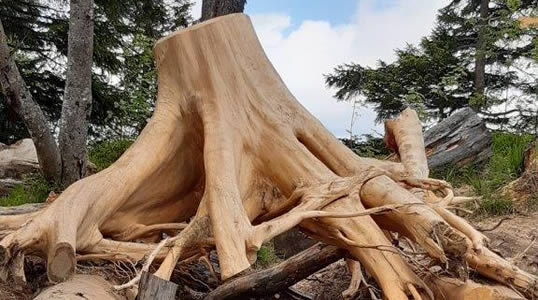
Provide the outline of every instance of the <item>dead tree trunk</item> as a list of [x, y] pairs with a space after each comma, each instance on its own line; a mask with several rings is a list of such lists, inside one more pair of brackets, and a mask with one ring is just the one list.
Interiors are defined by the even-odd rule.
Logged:
[[[446, 211], [442, 205], [450, 199], [430, 201], [428, 190], [441, 190], [450, 195], [450, 184], [429, 178], [420, 124], [413, 110], [403, 111], [401, 120], [389, 122], [387, 134], [398, 150], [402, 162], [381, 161], [358, 157], [324, 128], [290, 93], [266, 57], [247, 16], [239, 13], [213, 19], [178, 32], [158, 41], [154, 49], [159, 73], [159, 91], [154, 115], [138, 139], [117, 162], [103, 171], [74, 183], [46, 208], [32, 215], [19, 215], [15, 221], [0, 216], [2, 226], [19, 228], [0, 240], [0, 262], [5, 265], [26, 252], [41, 253], [47, 260], [47, 275], [52, 282], [64, 281], [73, 275], [76, 261], [95, 258], [139, 260], [146, 257], [145, 271], [154, 259], [162, 261], [156, 275], [168, 280], [178, 261], [207, 254], [206, 247], [216, 246], [223, 279], [228, 279], [248, 268], [256, 259], [256, 253], [264, 242], [298, 225], [315, 238], [347, 250], [379, 284], [386, 299], [433, 299], [433, 293], [404, 258], [407, 254], [397, 250], [382, 229], [397, 231], [422, 247], [441, 268], [466, 261], [477, 272], [500, 282], [507, 282], [529, 297], [538, 296], [537, 279], [496, 256], [486, 248], [484, 238], [464, 221]], [[163, 230], [171, 235], [157, 244], [131, 242], [140, 237], [158, 239]], [[116, 289], [134, 287], [139, 277]], [[33, 221], [20, 223], [25, 217]]]
[[22, 119], [31, 136], [36, 148], [39, 162], [44, 175], [49, 180], [55, 180], [60, 177], [61, 171], [61, 159], [59, 150], [46, 118], [38, 104], [34, 100], [23, 79], [15, 63], [14, 54], [9, 48], [3, 26], [0, 19], [0, 85], [8, 106], [12, 108]]
[[480, 103], [475, 103], [477, 110], [481, 107], [487, 107], [486, 100], [485, 89], [486, 85], [485, 78], [486, 56], [487, 46], [487, 31], [489, 11], [489, 0], [480, 0], [480, 15], [477, 34], [478, 36], [475, 52], [475, 61], [474, 96], [481, 98]]
[[87, 165], [87, 142], [88, 126], [92, 102], [91, 80], [93, 56], [93, 0], [81, 0], [77, 1], [71, 0], [70, 5], [69, 32], [68, 37], [68, 58], [67, 77], [60, 124], [59, 144], [62, 160], [62, 185], [67, 186], [85, 176]]
[[465, 108], [440, 122], [425, 132], [424, 139], [429, 168], [441, 168], [448, 165], [455, 166], [462, 166], [471, 163], [479, 163], [488, 159], [491, 154], [491, 134], [482, 120], [471, 108]]
[[244, 11], [244, 7], [246, 3], [246, 0], [204, 0], [202, 3], [202, 11], [201, 20], [202, 22], [216, 17], [234, 13], [241, 13]]

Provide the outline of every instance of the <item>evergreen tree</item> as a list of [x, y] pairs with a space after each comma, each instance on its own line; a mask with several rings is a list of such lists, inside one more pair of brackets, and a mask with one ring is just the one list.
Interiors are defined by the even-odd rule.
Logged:
[[[508, 118], [505, 114], [494, 113], [502, 103], [514, 108], [513, 112], [518, 113], [519, 119], [530, 112], [524, 107], [529, 98], [536, 101], [536, 84], [538, 76], [535, 71], [538, 66], [532, 58], [536, 43], [536, 28], [520, 28], [518, 18], [523, 15], [537, 14], [538, 1], [532, 0], [488, 1], [487, 15], [481, 8], [484, 0], [455, 0], [439, 11], [438, 22], [431, 35], [422, 39], [419, 45], [396, 50], [396, 60], [391, 63], [380, 61], [376, 67], [366, 67], [355, 64], [348, 64], [336, 67], [332, 74], [326, 75], [327, 86], [337, 89], [335, 96], [338, 100], [358, 99], [362, 103], [371, 105], [378, 114], [378, 121], [394, 116], [406, 106], [411, 106], [420, 111], [423, 118], [444, 118], [459, 108], [470, 106], [484, 114], [490, 122], [505, 123], [515, 118]], [[517, 96], [510, 98], [507, 94]]]
[[[94, 63], [92, 81], [92, 93], [93, 101], [91, 117], [90, 132], [93, 139], [97, 140], [107, 137], [136, 135], [145, 124], [145, 120], [151, 115], [155, 93], [156, 80], [151, 49], [154, 42], [159, 38], [190, 23], [189, 10], [192, 4], [186, 0], [172, 1], [152, 1], [148, 0], [118, 1], [95, 0], [95, 20]], [[15, 59], [34, 99], [38, 103], [53, 126], [58, 126], [65, 83], [68, 22], [68, 3], [59, 1], [37, 0], [0, 0], [0, 14], [8, 39], [9, 45], [14, 51]], [[0, 142], [9, 143], [28, 135], [20, 118], [6, 106], [0, 94]]]

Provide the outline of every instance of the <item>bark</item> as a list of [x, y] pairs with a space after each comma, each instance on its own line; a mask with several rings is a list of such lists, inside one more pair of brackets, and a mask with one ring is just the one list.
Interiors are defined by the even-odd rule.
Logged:
[[482, 120], [471, 108], [465, 108], [440, 122], [425, 132], [424, 137], [428, 166], [431, 169], [449, 166], [456, 166], [461, 167], [465, 165], [478, 163], [488, 160], [491, 154], [491, 134]]
[[[208, 248], [217, 248], [222, 280], [229, 279], [249, 268], [263, 243], [298, 225], [314, 238], [344, 249], [377, 281], [386, 299], [434, 299], [433, 293], [406, 259], [408, 255], [393, 246], [392, 236], [385, 234], [382, 228], [397, 231], [425, 249], [439, 267], [451, 266], [465, 259], [476, 271], [500, 282], [509, 282], [527, 297], [538, 296], [535, 277], [520, 270], [490, 252], [470, 225], [446, 212], [444, 207], [426, 197], [432, 189], [450, 194], [450, 184], [429, 178], [420, 124], [413, 110], [402, 111], [401, 119], [389, 123], [388, 140], [393, 140], [402, 159], [401, 163], [358, 157], [320, 124], [290, 93], [265, 55], [248, 17], [241, 14], [233, 14], [193, 26], [158, 41], [154, 48], [158, 69], [159, 91], [154, 115], [135, 143], [110, 167], [71, 185], [55, 201], [34, 215], [18, 215], [15, 220], [0, 216], [1, 226], [16, 229], [0, 241], [0, 262], [6, 266], [21, 253], [33, 252], [46, 257], [48, 278], [54, 282], [64, 281], [74, 276], [76, 260], [99, 259], [138, 261], [144, 259], [144, 270], [154, 261], [161, 263], [155, 275], [168, 280], [179, 261], [206, 256]], [[164, 231], [168, 236], [157, 244], [132, 242], [138, 238], [160, 240]], [[117, 289], [135, 287], [140, 276], [133, 280]], [[20, 223], [23, 218], [30, 218], [31, 222]], [[168, 230], [181, 230], [179, 234]]]
[[7, 38], [0, 20], [0, 83], [6, 104], [20, 116], [29, 132], [35, 145], [37, 152], [37, 156], [43, 173], [48, 180], [55, 180], [59, 178], [61, 173], [61, 159], [59, 151], [45, 115], [33, 98], [24, 81], [15, 63], [14, 57], [15, 53], [10, 50], [7, 43]]
[[[476, 47], [475, 62], [475, 96], [485, 97], [485, 70], [486, 62], [487, 40], [486, 36], [487, 32], [489, 9], [489, 0], [480, 0], [480, 18], [478, 24], [478, 38]], [[480, 107], [486, 105], [486, 103], [481, 103]]]
[[176, 299], [176, 292], [178, 288], [178, 285], [169, 281], [161, 279], [145, 271], [142, 275], [140, 283], [139, 291], [137, 299], [140, 300], [172, 300]]
[[206, 300], [217, 299], [237, 299], [243, 297], [267, 296], [283, 290], [332, 263], [340, 259], [345, 255], [345, 251], [336, 247], [319, 243], [280, 263], [270, 268], [254, 272], [228, 281], [209, 293], [205, 298]]
[[68, 41], [68, 56], [67, 77], [60, 124], [59, 144], [62, 160], [62, 185], [67, 186], [85, 176], [87, 165], [87, 139], [89, 118], [91, 111], [92, 100], [91, 85], [93, 46], [93, 0], [71, 0], [70, 5], [70, 11]]
[[201, 21], [205, 21], [216, 17], [234, 13], [241, 13], [244, 11], [244, 7], [246, 3], [246, 0], [204, 0], [202, 3], [202, 10]]

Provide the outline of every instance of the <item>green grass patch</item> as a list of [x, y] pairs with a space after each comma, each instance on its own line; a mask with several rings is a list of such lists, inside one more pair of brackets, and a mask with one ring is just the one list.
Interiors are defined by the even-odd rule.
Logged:
[[132, 144], [134, 140], [125, 139], [116, 140], [104, 141], [94, 145], [89, 150], [89, 160], [96, 165], [98, 171], [105, 169], [117, 160]]
[[494, 197], [490, 198], [485, 198], [481, 201], [478, 210], [474, 213], [479, 216], [497, 216], [510, 214], [514, 213], [514, 205], [512, 200], [501, 197]]
[[440, 170], [432, 170], [432, 177], [443, 179], [451, 183], [456, 187], [464, 185], [471, 185], [475, 194], [483, 197], [479, 208], [476, 212], [479, 216], [494, 215], [503, 215], [513, 213], [515, 209], [513, 203], [510, 199], [506, 199], [498, 195], [499, 188], [520, 176], [523, 171], [524, 155], [526, 150], [534, 139], [532, 135], [521, 135], [503, 132], [494, 132], [492, 135], [492, 146], [491, 144], [492, 155], [487, 163], [480, 165], [472, 165], [462, 168], [454, 167], [450, 167]]
[[272, 243], [268, 243], [261, 246], [257, 253], [256, 269], [257, 268], [265, 268], [275, 264], [276, 263], [280, 261], [279, 257], [276, 254], [273, 246]]
[[14, 206], [21, 205], [27, 203], [37, 203], [44, 202], [47, 198], [50, 192], [50, 191], [54, 190], [54, 186], [47, 182], [44, 177], [39, 174], [35, 174], [29, 176], [24, 179], [22, 184], [20, 184], [14, 187], [7, 196], [0, 197], [0, 206]]

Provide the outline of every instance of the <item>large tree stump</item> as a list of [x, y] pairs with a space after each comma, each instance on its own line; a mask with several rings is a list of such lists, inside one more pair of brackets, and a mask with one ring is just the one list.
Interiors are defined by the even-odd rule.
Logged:
[[[420, 124], [413, 110], [407, 110], [389, 126], [388, 137], [401, 156], [401, 163], [358, 157], [324, 128], [290, 93], [264, 54], [248, 17], [241, 13], [213, 19], [175, 33], [157, 42], [154, 49], [158, 68], [159, 88], [155, 113], [137, 140], [116, 163], [101, 172], [74, 183], [52, 203], [37, 213], [17, 216], [16, 220], [0, 216], [1, 226], [15, 230], [0, 241], [0, 263], [8, 266], [20, 253], [31, 252], [46, 257], [48, 278], [54, 282], [62, 282], [74, 276], [76, 259], [143, 260], [145, 272], [153, 261], [162, 261], [156, 275], [168, 280], [178, 261], [206, 256], [209, 248], [216, 247], [223, 281], [235, 276], [255, 262], [256, 253], [264, 242], [298, 225], [314, 238], [347, 250], [378, 283], [386, 299], [433, 299], [433, 293], [404, 258], [408, 255], [393, 246], [392, 236], [385, 234], [382, 229], [399, 232], [424, 249], [442, 269], [464, 260], [478, 272], [500, 282], [508, 282], [527, 297], [538, 296], [536, 277], [520, 270], [490, 252], [479, 235], [468, 224], [447, 212], [440, 202], [429, 202], [430, 190], [450, 191], [450, 185], [442, 181], [429, 179]], [[156, 244], [133, 242], [137, 240], [160, 240], [163, 232], [169, 237]], [[134, 280], [116, 289], [133, 287], [140, 277]]]

